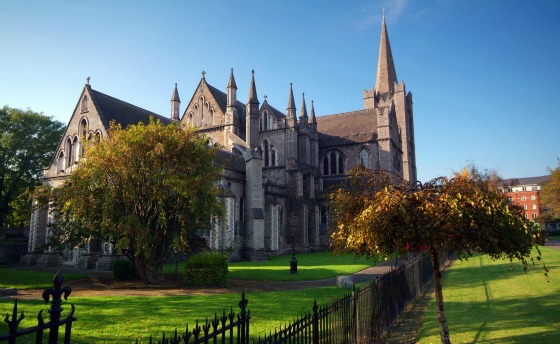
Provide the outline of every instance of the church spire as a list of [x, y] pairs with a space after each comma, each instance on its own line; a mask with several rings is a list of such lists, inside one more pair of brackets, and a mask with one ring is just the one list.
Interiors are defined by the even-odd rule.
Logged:
[[233, 72], [233, 68], [231, 68], [230, 76], [229, 81], [227, 87], [228, 88], [230, 88], [237, 89], [237, 88]]
[[305, 97], [305, 93], [302, 93], [302, 105], [300, 111], [300, 118], [308, 118], [307, 110], [306, 108]]
[[310, 116], [309, 119], [310, 123], [314, 124], [318, 123], [316, 121], [316, 117], [314, 107], [314, 102], [312, 99], [311, 104]]
[[290, 90], [287, 109], [287, 121], [288, 127], [294, 128], [296, 121], [296, 109], [294, 99], [293, 91], [292, 87], [292, 83], [290, 83]]
[[394, 92], [394, 85], [397, 81], [396, 73], [387, 31], [385, 19], [383, 14], [382, 25], [379, 54], [375, 89], [381, 94], [390, 93]]
[[258, 97], [257, 99], [257, 94], [255, 85], [254, 76], [254, 70], [252, 70], [251, 85], [250, 83], [249, 97], [248, 102], [254, 104], [259, 104]]
[[233, 73], [233, 69], [232, 67], [230, 74], [230, 76], [227, 87], [227, 104], [228, 108], [232, 108], [235, 107], [237, 101], [236, 96], [237, 87], [235, 81], [234, 75]]
[[177, 83], [175, 83], [175, 87], [172, 95], [171, 102], [171, 120], [174, 121], [179, 121], [180, 103], [181, 102], [178, 94]]

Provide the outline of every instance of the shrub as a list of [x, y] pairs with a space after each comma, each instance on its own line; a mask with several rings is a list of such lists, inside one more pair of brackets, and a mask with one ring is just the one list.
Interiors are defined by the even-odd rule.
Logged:
[[114, 262], [112, 268], [113, 274], [113, 280], [126, 280], [135, 279], [136, 275], [134, 267], [132, 263], [129, 259], [121, 259]]
[[228, 269], [228, 258], [225, 254], [209, 251], [205, 251], [192, 255], [186, 263], [184, 278], [184, 282], [186, 286], [193, 287], [214, 286], [221, 287], [226, 286]]

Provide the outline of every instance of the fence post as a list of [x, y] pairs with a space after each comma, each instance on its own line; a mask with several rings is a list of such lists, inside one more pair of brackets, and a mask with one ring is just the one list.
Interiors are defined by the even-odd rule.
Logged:
[[48, 288], [43, 292], [42, 296], [47, 304], [51, 295], [52, 297], [52, 302], [51, 307], [49, 310], [50, 317], [49, 328], [50, 328], [49, 335], [49, 344], [56, 344], [58, 339], [59, 325], [60, 319], [60, 315], [63, 309], [61, 307], [62, 300], [61, 297], [64, 294], [65, 301], [71, 293], [71, 288], [68, 286], [62, 287], [63, 277], [60, 273], [60, 271], [58, 271], [53, 280], [54, 288]]
[[356, 287], [354, 283], [352, 289], [352, 326], [352, 343], [357, 343], [358, 324], [357, 305]]
[[318, 344], [319, 342], [319, 325], [318, 308], [317, 303], [315, 298], [313, 308], [313, 344]]
[[21, 314], [19, 318], [18, 319], [17, 312], [17, 299], [15, 299], [12, 316], [11, 320], [10, 321], [7, 313], [6, 316], [4, 320], [8, 325], [10, 337], [9, 338], [9, 344], [15, 344], [16, 342], [16, 335], [19, 324], [23, 319], [25, 317], [23, 311]]
[[242, 294], [242, 298], [240, 302], [239, 303], [240, 311], [241, 329], [241, 343], [244, 344], [248, 344], [249, 342], [249, 317], [247, 313], [246, 308], [248, 301], [245, 296], [245, 292], [243, 290]]

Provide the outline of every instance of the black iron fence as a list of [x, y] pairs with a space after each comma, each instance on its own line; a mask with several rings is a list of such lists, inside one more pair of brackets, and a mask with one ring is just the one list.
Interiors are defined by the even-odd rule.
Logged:
[[[379, 343], [383, 335], [394, 323], [431, 279], [432, 275], [431, 262], [429, 255], [422, 255], [360, 288], [353, 287], [351, 292], [327, 305], [314, 304], [308, 313], [266, 335], [253, 337], [253, 343], [263, 344], [298, 343]], [[149, 343], [174, 344], [185, 343], [189, 344], [212, 343], [248, 344], [250, 340], [249, 325], [251, 317], [247, 307], [248, 301], [243, 292], [239, 305], [240, 311], [236, 314], [233, 309], [211, 319], [207, 319], [201, 323], [197, 322], [191, 330], [187, 324], [185, 331], [180, 333], [176, 330], [172, 336], [168, 337], [164, 334], [159, 341], [149, 337]], [[49, 330], [49, 343], [57, 343], [60, 327], [65, 326], [64, 343], [70, 343], [72, 322], [76, 320], [73, 305], [69, 314], [61, 320], [61, 295], [67, 298], [72, 290], [67, 286], [62, 288], [62, 275], [56, 274], [53, 288], [46, 289], [42, 297], [47, 303], [51, 294], [53, 298], [50, 310], [50, 321], [45, 323], [42, 317], [42, 310], [38, 315], [38, 326], [18, 330], [18, 325], [24, 317], [23, 311], [18, 318], [16, 300], [10, 321], [8, 313], [4, 320], [8, 325], [9, 333], [0, 335], [0, 341], [16, 342], [16, 338], [28, 334], [36, 333], [36, 343], [42, 343], [43, 332]], [[446, 261], [448, 257], [442, 257], [442, 261]]]
[[0, 334], [0, 341], [6, 341], [10, 344], [15, 344], [18, 337], [35, 334], [35, 343], [43, 343], [44, 332], [48, 331], [48, 344], [57, 344], [59, 337], [59, 329], [64, 326], [64, 344], [71, 344], [71, 333], [72, 323], [77, 320], [74, 316], [75, 307], [71, 304], [71, 309], [66, 317], [61, 318], [62, 308], [62, 295], [66, 301], [71, 292], [71, 288], [68, 286], [62, 287], [63, 276], [58, 272], [53, 279], [54, 288], [49, 288], [44, 291], [42, 296], [47, 304], [52, 296], [51, 306], [49, 310], [49, 321], [45, 323], [42, 314], [42, 309], [37, 316], [37, 326], [22, 329], [18, 329], [20, 322], [25, 318], [24, 311], [18, 316], [17, 298], [15, 301], [11, 317], [7, 313], [3, 321], [8, 325], [8, 334]]
[[430, 280], [432, 275], [430, 258], [426, 255], [422, 255], [408, 264], [402, 266], [388, 274], [374, 280], [362, 288], [353, 287], [352, 292], [341, 298], [336, 299], [328, 305], [319, 306], [315, 303], [310, 312], [270, 334], [258, 338], [256, 342], [260, 344], [278, 343], [376, 343], [380, 341], [383, 335], [390, 327]]

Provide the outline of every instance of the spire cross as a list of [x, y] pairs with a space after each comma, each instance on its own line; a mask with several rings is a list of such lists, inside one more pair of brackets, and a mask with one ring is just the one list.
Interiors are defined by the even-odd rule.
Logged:
[[266, 102], [267, 98], [267, 95], [264, 95], [264, 99]]
[[206, 78], [205, 77], [206, 72], [203, 70], [201, 74], [202, 74], [202, 78]]
[[90, 83], [90, 79], [89, 75], [86, 79], [86, 84], [89, 85]]

